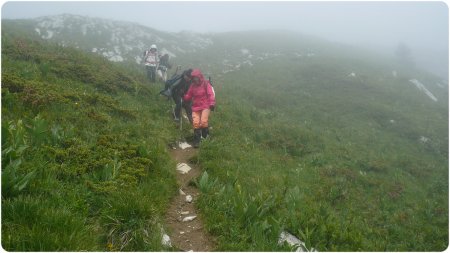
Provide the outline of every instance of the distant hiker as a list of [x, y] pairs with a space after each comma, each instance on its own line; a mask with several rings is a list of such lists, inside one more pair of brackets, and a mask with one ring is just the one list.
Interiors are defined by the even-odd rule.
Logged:
[[194, 141], [193, 146], [198, 148], [200, 143], [201, 138], [205, 138], [208, 136], [209, 132], [208, 120], [210, 112], [214, 111], [215, 103], [215, 97], [214, 90], [209, 81], [205, 79], [203, 75], [199, 69], [194, 69], [191, 73], [191, 77], [192, 83], [187, 92], [183, 97], [184, 101], [189, 101], [193, 100], [192, 107], [192, 113], [194, 132]]
[[155, 82], [156, 80], [156, 71], [159, 65], [159, 58], [156, 45], [155, 44], [151, 45], [150, 50], [146, 50], [144, 53], [144, 63], [146, 67], [148, 77], [151, 82]]
[[190, 122], [192, 125], [192, 111], [191, 107], [193, 102], [187, 101], [183, 101], [183, 97], [188, 90], [191, 84], [191, 75], [192, 69], [188, 69], [177, 75], [175, 74], [172, 78], [166, 81], [165, 89], [159, 93], [168, 97], [172, 97], [172, 98], [175, 103], [175, 108], [173, 111], [173, 119], [178, 122], [180, 121], [181, 113], [183, 107]]
[[164, 55], [160, 57], [159, 68], [158, 66], [157, 73], [161, 81], [165, 82], [167, 81], [167, 73], [168, 69], [171, 69], [171, 65], [169, 62], [169, 54], [165, 53]]

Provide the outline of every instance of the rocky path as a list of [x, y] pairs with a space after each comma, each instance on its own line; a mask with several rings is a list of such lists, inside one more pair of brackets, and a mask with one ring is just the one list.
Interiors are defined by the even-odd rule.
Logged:
[[196, 208], [195, 204], [201, 192], [196, 187], [189, 185], [190, 181], [200, 176], [201, 172], [200, 168], [195, 164], [191, 163], [189, 159], [196, 155], [198, 150], [191, 147], [185, 147], [177, 144], [171, 147], [170, 154], [177, 162], [177, 182], [179, 186], [179, 193], [172, 201], [170, 205], [169, 210], [165, 217], [172, 246], [181, 251], [213, 251], [215, 247], [214, 240], [206, 231], [203, 224], [201, 216]]

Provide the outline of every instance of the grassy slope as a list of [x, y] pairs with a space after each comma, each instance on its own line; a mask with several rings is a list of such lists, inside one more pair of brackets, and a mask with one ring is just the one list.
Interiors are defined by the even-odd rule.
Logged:
[[[218, 110], [212, 118], [214, 138], [202, 148], [199, 159], [208, 173], [208, 180], [203, 180], [204, 197], [201, 205], [209, 218], [209, 228], [221, 238], [221, 250], [274, 250], [279, 230], [284, 228], [297, 235], [309, 245], [321, 251], [424, 250], [444, 250], [448, 243], [448, 98], [442, 90], [437, 104], [408, 82], [407, 76], [391, 77], [390, 70], [355, 59], [319, 57], [306, 59], [279, 58], [226, 76], [218, 96]], [[415, 73], [415, 78], [429, 81], [434, 79], [424, 74]], [[363, 79], [347, 77], [350, 69], [354, 70]], [[419, 140], [422, 135], [432, 140], [423, 144]]]
[[[198, 160], [207, 172], [199, 181], [203, 196], [199, 204], [208, 221], [208, 228], [219, 238], [219, 250], [280, 250], [276, 243], [280, 230], [286, 229], [300, 237], [308, 246], [321, 250], [442, 250], [448, 245], [448, 106], [448, 96], [434, 87], [429, 87], [439, 98], [436, 104], [409, 83], [406, 72], [394, 80], [386, 67], [355, 57], [344, 57], [348, 51], [330, 57], [331, 49], [314, 41], [304, 41], [299, 52], [323, 52], [312, 58], [280, 57], [228, 74], [216, 84], [218, 109], [211, 117], [213, 139], [203, 144]], [[2, 199], [3, 223], [2, 243], [4, 248], [14, 250], [103, 250], [107, 249], [160, 250], [157, 224], [168, 200], [174, 190], [173, 178], [168, 170], [171, 166], [163, 145], [178, 134], [165, 122], [168, 104], [152, 99], [158, 89], [143, 86], [142, 73], [126, 72], [99, 58], [88, 57], [75, 51], [53, 47], [42, 47], [25, 40], [25, 45], [3, 35], [2, 62], [2, 130], [5, 137], [1, 148], [15, 146], [15, 155], [7, 154], [12, 168], [21, 160], [17, 169], [22, 177], [39, 165], [39, 174], [19, 192], [12, 190], [11, 195]], [[240, 50], [267, 40], [259, 33], [247, 39], [239, 34], [218, 36], [215, 43], [216, 48], [177, 60], [183, 65], [197, 66], [217, 74], [222, 58], [231, 59], [242, 57]], [[281, 51], [298, 51], [298, 42], [287, 42], [276, 46]], [[270, 50], [275, 45], [262, 43], [250, 53]], [[21, 152], [22, 141], [11, 135], [19, 135], [25, 131], [27, 148]], [[417, 72], [415, 78], [431, 84], [434, 78]], [[419, 142], [420, 135], [431, 139], [427, 144]], [[47, 130], [42, 138], [38, 131], [40, 124]], [[356, 71], [358, 78], [346, 77], [352, 71]], [[21, 130], [19, 118], [28, 126]], [[11, 231], [18, 228], [18, 236], [11, 236]], [[119, 174], [114, 174], [114, 166], [120, 166]], [[141, 168], [137, 174], [130, 167]], [[2, 153], [2, 165], [7, 162]], [[74, 228], [67, 231], [60, 228]]]
[[172, 170], [174, 166], [165, 149], [167, 143], [176, 133], [168, 118], [169, 104], [157, 96], [158, 87], [152, 87], [146, 82], [143, 74], [124, 70], [99, 57], [89, 56], [78, 51], [21, 38], [3, 31], [2, 43], [2, 247], [9, 251], [77, 251], [132, 250], [136, 251], [162, 250], [160, 226], [169, 200], [177, 190]]

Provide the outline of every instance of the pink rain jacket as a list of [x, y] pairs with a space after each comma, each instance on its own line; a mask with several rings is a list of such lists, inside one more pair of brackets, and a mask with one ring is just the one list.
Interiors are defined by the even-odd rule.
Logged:
[[193, 98], [192, 111], [201, 111], [205, 109], [209, 109], [211, 105], [214, 106], [215, 104], [215, 97], [214, 90], [209, 81], [204, 79], [203, 75], [199, 69], [194, 69], [191, 73], [191, 77], [197, 77], [201, 80], [199, 85], [192, 83], [189, 89], [183, 98], [185, 101], [189, 101]]

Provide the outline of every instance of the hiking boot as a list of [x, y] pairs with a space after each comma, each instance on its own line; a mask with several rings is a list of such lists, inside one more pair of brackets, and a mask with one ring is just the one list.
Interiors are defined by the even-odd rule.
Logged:
[[193, 146], [194, 148], [198, 148], [200, 146], [200, 142], [202, 135], [202, 130], [200, 129], [194, 129], [194, 135]]
[[202, 131], [201, 134], [203, 139], [206, 139], [209, 135], [209, 128], [207, 127], [203, 128], [200, 130]]

